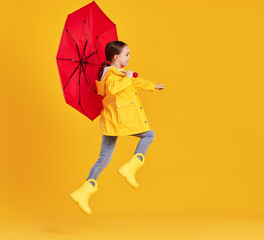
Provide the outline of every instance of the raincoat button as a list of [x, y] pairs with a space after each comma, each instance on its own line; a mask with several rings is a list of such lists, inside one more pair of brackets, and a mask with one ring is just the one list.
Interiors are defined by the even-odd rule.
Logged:
[[134, 94], [137, 95], [137, 93]]
[[139, 108], [142, 109], [142, 107]]
[[132, 103], [133, 105], [133, 102]]
[[147, 121], [144, 122], [147, 123]]

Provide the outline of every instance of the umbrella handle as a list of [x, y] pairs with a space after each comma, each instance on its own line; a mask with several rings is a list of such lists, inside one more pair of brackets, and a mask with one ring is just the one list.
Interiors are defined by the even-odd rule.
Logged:
[[[137, 72], [133, 72], [133, 77], [136, 78], [138, 77], [138, 73]], [[125, 66], [121, 65], [122, 68]]]
[[138, 73], [137, 72], [133, 72], [133, 77], [136, 78], [138, 77]]

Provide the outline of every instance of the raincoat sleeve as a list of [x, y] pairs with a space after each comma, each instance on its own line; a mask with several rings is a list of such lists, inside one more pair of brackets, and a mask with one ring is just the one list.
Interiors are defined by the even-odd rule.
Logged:
[[132, 82], [130, 78], [129, 77], [116, 74], [111, 74], [108, 78], [106, 84], [106, 86], [109, 92], [113, 95], [114, 95], [126, 88], [132, 86]]
[[140, 77], [136, 77], [138, 78], [132, 78], [132, 81], [135, 88], [140, 90], [155, 91], [155, 86], [157, 85], [153, 82]]

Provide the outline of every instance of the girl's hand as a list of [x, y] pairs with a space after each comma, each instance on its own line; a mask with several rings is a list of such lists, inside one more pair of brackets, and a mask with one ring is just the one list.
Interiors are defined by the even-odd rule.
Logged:
[[128, 76], [130, 78], [134, 77], [133, 76], [133, 71], [129, 70], [126, 71], [126, 76]]
[[161, 90], [165, 88], [163, 85], [164, 84], [156, 84], [155, 89]]

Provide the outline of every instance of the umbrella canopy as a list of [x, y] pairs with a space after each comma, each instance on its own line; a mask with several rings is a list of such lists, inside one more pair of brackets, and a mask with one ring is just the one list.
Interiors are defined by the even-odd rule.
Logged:
[[91, 3], [68, 15], [65, 23], [56, 58], [63, 93], [66, 103], [73, 107], [93, 121], [97, 117], [99, 116], [103, 108], [102, 100], [102, 96], [98, 95], [96, 87], [95, 80], [98, 79], [98, 73], [101, 63], [106, 60], [105, 51], [105, 47], [108, 42], [118, 40], [116, 26], [103, 12], [94, 1]]

